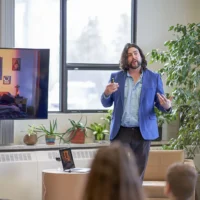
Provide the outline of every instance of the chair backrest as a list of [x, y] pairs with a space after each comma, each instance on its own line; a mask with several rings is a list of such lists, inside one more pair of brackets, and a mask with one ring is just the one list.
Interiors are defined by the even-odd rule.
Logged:
[[176, 162], [184, 162], [184, 151], [182, 150], [150, 150], [149, 157], [145, 173], [144, 178], [144, 180], [149, 181], [164, 181], [168, 167], [172, 164]]

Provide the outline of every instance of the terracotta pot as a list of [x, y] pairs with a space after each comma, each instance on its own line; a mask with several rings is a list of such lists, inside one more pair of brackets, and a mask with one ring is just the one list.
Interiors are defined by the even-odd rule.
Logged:
[[49, 145], [54, 145], [55, 143], [56, 136], [52, 135], [45, 135], [46, 144]]
[[37, 135], [36, 134], [30, 135], [26, 134], [23, 139], [23, 142], [27, 145], [35, 145], [37, 142]]
[[84, 131], [80, 129], [76, 130], [76, 133], [74, 133], [74, 131], [70, 134], [74, 137], [71, 139], [71, 143], [80, 144], [84, 144], [85, 142], [85, 131]]

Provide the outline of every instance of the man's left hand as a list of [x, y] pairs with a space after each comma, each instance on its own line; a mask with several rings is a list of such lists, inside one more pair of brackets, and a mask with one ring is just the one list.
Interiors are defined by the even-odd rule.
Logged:
[[160, 105], [166, 110], [170, 109], [172, 106], [172, 98], [174, 97], [171, 97], [168, 99], [162, 94], [157, 93], [157, 96], [159, 100]]

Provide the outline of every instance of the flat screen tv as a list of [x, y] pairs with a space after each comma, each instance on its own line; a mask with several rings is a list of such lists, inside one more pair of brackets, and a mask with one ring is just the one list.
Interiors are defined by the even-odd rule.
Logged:
[[0, 120], [17, 119], [47, 119], [48, 115], [48, 90], [49, 68], [49, 63], [50, 49], [42, 49], [8, 48], [0, 48]]

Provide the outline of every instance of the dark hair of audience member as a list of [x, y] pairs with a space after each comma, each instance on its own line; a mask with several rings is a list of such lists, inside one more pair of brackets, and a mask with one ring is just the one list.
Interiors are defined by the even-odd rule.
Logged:
[[144, 200], [144, 195], [142, 187], [141, 181], [138, 174], [138, 169], [136, 163], [135, 158], [130, 148], [124, 146], [117, 142], [113, 142], [110, 146], [106, 147], [102, 147], [98, 150], [96, 155], [92, 163], [90, 173], [87, 182], [83, 197], [83, 200]]
[[194, 192], [197, 180], [197, 172], [194, 167], [191, 166], [186, 164], [180, 163], [176, 163], [174, 164], [173, 164], [169, 167], [167, 172], [166, 179], [169, 189], [169, 190], [174, 198], [175, 197], [176, 199], [185, 200], [191, 198]]

